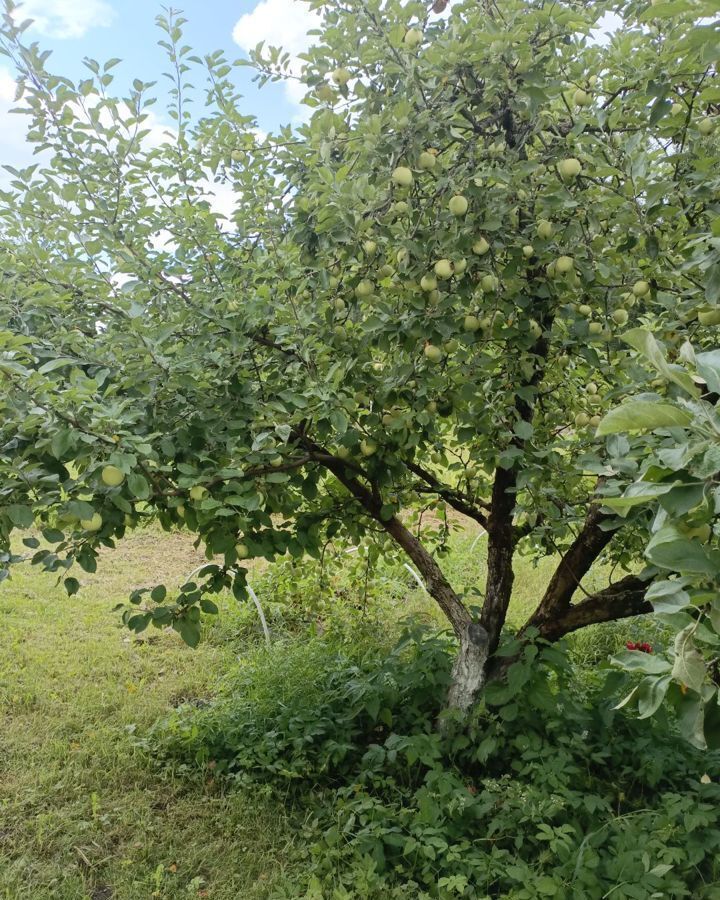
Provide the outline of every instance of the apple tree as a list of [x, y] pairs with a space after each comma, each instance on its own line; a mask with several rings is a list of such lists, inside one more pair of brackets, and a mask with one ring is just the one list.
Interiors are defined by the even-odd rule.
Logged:
[[[715, 68], [720, 45], [716, 4], [710, 0], [617, 3], [606, 0], [478, 0], [452, 3], [441, 17], [423, 3], [371, 0], [311, 4], [323, 17], [313, 48], [297, 63], [279, 48], [261, 46], [237, 64], [216, 53], [199, 60], [183, 42], [181, 15], [159, 18], [172, 98], [164, 119], [153, 112], [153, 84], [136, 78], [124, 92], [115, 86], [115, 61], [87, 61], [87, 78], [75, 82], [51, 72], [48, 55], [28, 40], [19, 11], [7, 0], [1, 47], [18, 71], [18, 111], [26, 116], [38, 163], [10, 171], [0, 210], [0, 472], [1, 576], [9, 572], [11, 532], [36, 524], [46, 541], [25, 537], [34, 562], [63, 576], [69, 594], [79, 589], [71, 567], [95, 571], [99, 551], [154, 516], [165, 529], [188, 528], [207, 552], [208, 566], [172, 598], [163, 584], [135, 592], [123, 617], [132, 629], [172, 625], [191, 646], [198, 642], [200, 610], [214, 612], [213, 593], [228, 588], [245, 596], [246, 557], [319, 556], [328, 543], [368, 541], [394, 547], [413, 562], [459, 640], [449, 705], [465, 711], [509, 660], [499, 654], [518, 553], [556, 556], [557, 566], [519, 638], [555, 640], [584, 626], [649, 612], [669, 581], [685, 591], [682, 552], [657, 558], [658, 530], [671, 527], [707, 562], [700, 591], [715, 583], [718, 555], [713, 488], [717, 446], [697, 473], [681, 453], [691, 416], [716, 443], [718, 386], [696, 362], [715, 349], [720, 318], [720, 145], [714, 129], [720, 97]], [[305, 90], [306, 122], [266, 136], [259, 132], [232, 80], [236, 65], [251, 66], [259, 83], [292, 78]], [[487, 530], [488, 563], [477, 615], [446, 577], [441, 566], [451, 517], [457, 512]], [[708, 663], [689, 685], [704, 705], [717, 701], [717, 668]], [[582, 581], [598, 559], [611, 562], [613, 575], [601, 590], [587, 591]]]

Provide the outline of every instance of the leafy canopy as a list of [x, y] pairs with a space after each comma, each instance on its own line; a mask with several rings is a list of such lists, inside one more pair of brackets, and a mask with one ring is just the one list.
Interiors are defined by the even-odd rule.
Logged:
[[[697, 362], [715, 348], [720, 312], [720, 240], [716, 62], [720, 43], [712, 0], [630, 3], [524, 0], [455, 3], [441, 19], [416, 2], [313, 3], [325, 20], [299, 76], [287, 53], [263, 46], [236, 65], [216, 53], [199, 60], [182, 41], [182, 17], [158, 18], [172, 83], [171, 127], [163, 131], [153, 118], [153, 85], [136, 79], [124, 94], [115, 88], [114, 64], [87, 60], [88, 76], [77, 83], [51, 73], [47, 54], [26, 40], [7, 0], [1, 45], [19, 72], [18, 104], [39, 154], [37, 165], [11, 172], [0, 210], [0, 378], [0, 535], [7, 564], [11, 530], [39, 524], [50, 549], [29, 536], [34, 562], [63, 575], [75, 564], [94, 572], [99, 550], [152, 516], [166, 528], [188, 528], [207, 550], [209, 565], [173, 599], [157, 585], [147, 606], [140, 591], [124, 616], [132, 628], [172, 624], [191, 645], [198, 641], [200, 609], [215, 610], [207, 594], [230, 585], [244, 597], [244, 557], [321, 554], [327, 541], [396, 540], [407, 551], [411, 526], [441, 555], [451, 506], [493, 530], [497, 498], [511, 497], [512, 547], [540, 553], [566, 551], [595, 499], [606, 501], [603, 527], [619, 533], [604, 552], [622, 568], [637, 568], [652, 530], [648, 562], [672, 575], [698, 559], [690, 574], [714, 585], [717, 552], [686, 529], [714, 523], [718, 387]], [[231, 81], [235, 65], [255, 66], [258, 79], [299, 78], [307, 91], [308, 122], [269, 136], [261, 135]], [[708, 456], [698, 472], [680, 462], [686, 427], [703, 417]], [[671, 553], [654, 511], [683, 533]], [[709, 668], [683, 684], [715, 692]], [[621, 20], [611, 36], [597, 37], [610, 10]], [[213, 194], [230, 199], [230, 217], [220, 216]]]

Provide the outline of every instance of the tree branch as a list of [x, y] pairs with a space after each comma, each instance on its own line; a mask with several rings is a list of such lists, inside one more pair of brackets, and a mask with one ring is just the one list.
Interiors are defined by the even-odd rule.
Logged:
[[559, 616], [540, 625], [540, 636], [548, 640], [554, 641], [571, 632], [586, 626], [652, 612], [652, 604], [644, 598], [651, 583], [634, 575], [629, 575], [614, 584], [596, 593], [589, 596], [580, 603], [569, 607]]
[[531, 626], [542, 628], [544, 624], [561, 615], [569, 608], [573, 596], [580, 583], [602, 551], [610, 542], [614, 534], [613, 530], [603, 530], [602, 524], [612, 517], [602, 514], [600, 504], [594, 503], [590, 506], [581, 530], [558, 564], [539, 605], [525, 627]]
[[477, 521], [483, 528], [487, 529], [488, 517], [478, 506], [487, 509], [488, 505], [482, 501], [473, 502], [462, 492], [444, 485], [430, 472], [417, 464], [405, 461], [406, 467], [428, 484], [432, 491], [445, 500], [457, 511]]
[[297, 437], [304, 447], [333, 474], [354, 497], [369, 516], [376, 520], [405, 552], [416, 566], [424, 580], [428, 591], [438, 604], [450, 622], [456, 634], [460, 637], [465, 634], [472, 621], [470, 613], [456, 594], [433, 557], [422, 544], [402, 523], [396, 516], [386, 517], [381, 516], [382, 499], [377, 492], [372, 491], [353, 476], [344, 461], [334, 456], [310, 439], [307, 435], [302, 434]]

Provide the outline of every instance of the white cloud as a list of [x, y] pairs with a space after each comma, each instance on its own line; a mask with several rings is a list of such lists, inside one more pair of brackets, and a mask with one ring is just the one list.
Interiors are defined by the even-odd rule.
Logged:
[[16, 13], [16, 18], [22, 20], [29, 18], [34, 20], [33, 29], [47, 37], [61, 39], [81, 38], [92, 28], [110, 26], [115, 16], [115, 11], [106, 0], [26, 0]]
[[[307, 32], [318, 27], [321, 22], [320, 14], [309, 9], [308, 5], [300, 0], [260, 0], [253, 10], [240, 18], [233, 29], [233, 39], [246, 53], [262, 41], [273, 46], [280, 46], [294, 57], [290, 69], [291, 75], [300, 75], [301, 62], [297, 57], [309, 48], [312, 42]], [[305, 92], [305, 87], [298, 81], [291, 79], [285, 83], [286, 94], [290, 102], [299, 106]]]

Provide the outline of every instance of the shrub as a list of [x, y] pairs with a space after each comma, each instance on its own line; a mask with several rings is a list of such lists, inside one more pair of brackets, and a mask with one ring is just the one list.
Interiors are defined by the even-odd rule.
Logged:
[[[469, 731], [436, 730], [438, 688], [448, 681], [451, 661], [449, 641], [414, 627], [390, 650], [359, 633], [350, 641], [312, 639], [256, 653], [234, 673], [223, 698], [206, 709], [178, 709], [146, 739], [154, 755], [179, 758], [186, 765], [209, 765], [233, 779], [268, 781], [313, 814], [304, 826], [312, 875], [307, 896], [337, 900], [395, 898], [586, 898], [717, 897], [720, 886], [720, 785], [720, 758], [689, 749], [664, 718], [638, 722], [613, 709], [594, 676], [585, 679], [556, 647], [529, 647], [525, 661], [513, 667], [507, 686], [491, 688]], [[298, 885], [291, 885], [285, 896], [298, 897]], [[536, 654], [542, 665], [530, 666]]]

